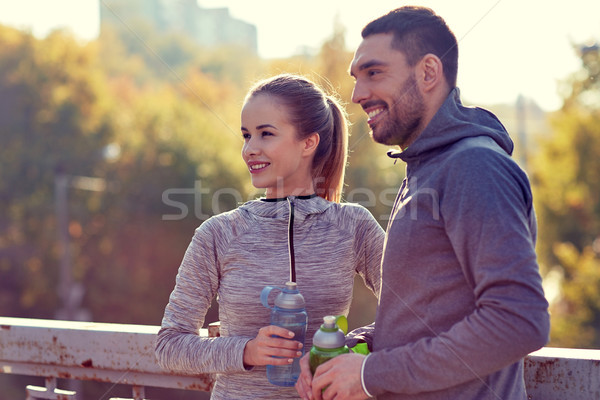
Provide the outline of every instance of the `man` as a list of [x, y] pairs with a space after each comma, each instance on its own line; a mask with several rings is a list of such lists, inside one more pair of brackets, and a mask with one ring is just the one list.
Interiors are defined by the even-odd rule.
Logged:
[[526, 400], [522, 357], [546, 344], [549, 330], [549, 317], [535, 252], [536, 227], [530, 186], [526, 175], [510, 157], [514, 145], [504, 128], [494, 115], [482, 109], [462, 107], [456, 85], [458, 51], [455, 37], [442, 19], [429, 9], [417, 7], [401, 7], [369, 23], [362, 32], [363, 40], [356, 52], [349, 71], [356, 80], [352, 101], [361, 105], [369, 117], [368, 121], [375, 141], [400, 147], [401, 151], [392, 152], [390, 156], [406, 162], [406, 175], [398, 194], [387, 229], [382, 266], [382, 286], [373, 334], [372, 353], [366, 357], [360, 354], [341, 355], [319, 367], [311, 381], [306, 358], [302, 360], [303, 372], [296, 386], [302, 398], [364, 399], [373, 395], [380, 399], [437, 399], [450, 400], [481, 399]]

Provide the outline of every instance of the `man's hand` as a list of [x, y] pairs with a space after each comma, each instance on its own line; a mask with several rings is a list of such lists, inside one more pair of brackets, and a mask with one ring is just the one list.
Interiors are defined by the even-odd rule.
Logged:
[[[331, 399], [342, 400], [362, 400], [368, 398], [362, 387], [361, 378], [361, 370], [362, 364], [366, 356], [361, 354], [351, 353], [337, 356], [318, 367], [312, 381], [312, 394], [314, 399], [318, 400], [323, 399], [327, 400]], [[325, 391], [321, 392], [324, 387]]]
[[306, 353], [300, 360], [301, 372], [297, 382], [296, 381], [295, 387], [300, 397], [299, 398], [313, 400], [312, 389], [312, 374], [310, 370], [309, 362], [309, 358], [310, 354]]
[[[293, 360], [301, 355], [301, 349], [303, 344], [293, 339], [293, 332], [281, 327], [270, 325], [260, 329], [256, 337], [248, 342], [244, 349], [243, 360], [244, 364], [249, 366], [266, 365], [284, 365], [291, 364]], [[281, 337], [272, 337], [273, 335]], [[274, 357], [283, 357], [281, 358], [272, 358]]]

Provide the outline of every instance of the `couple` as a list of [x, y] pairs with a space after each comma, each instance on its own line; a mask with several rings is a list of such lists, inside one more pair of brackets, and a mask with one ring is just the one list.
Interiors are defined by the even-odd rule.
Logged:
[[[196, 231], [183, 260], [158, 335], [156, 353], [161, 366], [193, 373], [212, 372], [219, 374], [211, 397], [217, 399], [251, 398], [360, 399], [526, 399], [523, 375], [523, 356], [547, 344], [549, 319], [535, 253], [536, 225], [528, 176], [510, 159], [513, 144], [501, 123], [489, 111], [461, 106], [456, 81], [458, 52], [456, 39], [443, 20], [428, 8], [401, 7], [369, 23], [362, 31], [362, 40], [349, 69], [356, 82], [351, 100], [364, 108], [375, 141], [400, 148], [388, 154], [406, 162], [406, 176], [399, 190], [385, 234], [366, 208], [340, 203], [347, 149], [346, 115], [337, 102], [308, 80], [285, 74], [261, 82], [248, 93], [241, 113], [243, 144], [242, 156], [249, 169], [254, 187], [265, 189], [265, 197], [205, 221]], [[259, 292], [266, 285], [282, 286], [289, 279], [288, 220], [292, 210], [296, 281], [304, 296], [309, 317], [305, 353], [324, 315], [346, 315], [351, 302], [353, 278], [357, 272], [379, 300], [375, 324], [348, 334], [348, 341], [366, 340], [372, 352], [368, 356], [352, 353], [340, 356], [320, 366], [312, 377], [306, 355], [301, 359], [302, 373], [294, 389], [269, 385], [265, 375], [265, 365], [290, 363], [301, 354], [301, 345], [284, 329], [269, 325], [269, 310], [259, 305]], [[221, 330], [219, 339], [197, 336], [213, 297], [218, 295]]]

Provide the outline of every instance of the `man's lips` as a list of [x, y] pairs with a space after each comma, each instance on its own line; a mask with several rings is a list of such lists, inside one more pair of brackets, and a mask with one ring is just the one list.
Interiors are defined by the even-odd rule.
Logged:
[[367, 113], [368, 117], [367, 123], [371, 126], [375, 124], [382, 116], [386, 110], [386, 108], [384, 107], [379, 106], [377, 107], [366, 108], [365, 111]]
[[385, 111], [387, 111], [387, 105], [385, 102], [377, 100], [372, 100], [362, 103], [361, 105], [368, 117], [367, 123], [371, 126], [375, 124], [382, 116]]

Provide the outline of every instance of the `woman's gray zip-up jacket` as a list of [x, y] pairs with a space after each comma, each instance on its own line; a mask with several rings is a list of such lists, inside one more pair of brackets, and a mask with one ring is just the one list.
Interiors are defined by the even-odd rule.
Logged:
[[[212, 399], [267, 398], [279, 399], [299, 397], [293, 387], [287, 388], [271, 385], [267, 380], [265, 367], [244, 368], [243, 353], [246, 343], [257, 335], [259, 328], [269, 325], [271, 311], [260, 304], [260, 292], [266, 286], [283, 286], [290, 278], [290, 260], [288, 246], [288, 228], [290, 204], [286, 201], [255, 200], [246, 203], [235, 210], [212, 217], [197, 228], [179, 269], [174, 289], [167, 304], [156, 346], [157, 359], [162, 368], [190, 373], [217, 373], [217, 379], [212, 392]], [[380, 285], [380, 263], [384, 236], [384, 232], [368, 210], [359, 205], [333, 203], [318, 197], [289, 197], [294, 206], [293, 235], [297, 286], [305, 298], [308, 317], [305, 350], [311, 349], [313, 336], [325, 315], [347, 315], [351, 303], [354, 278], [357, 273], [378, 297]], [[220, 338], [199, 337], [198, 331], [203, 326], [206, 312], [216, 295], [219, 303]]]

